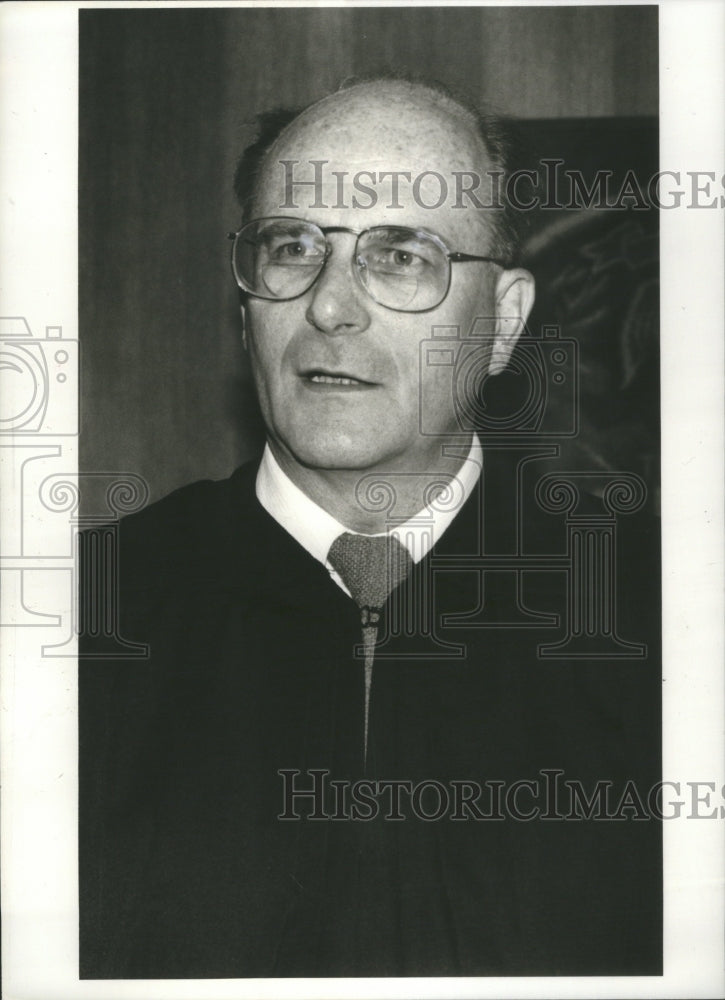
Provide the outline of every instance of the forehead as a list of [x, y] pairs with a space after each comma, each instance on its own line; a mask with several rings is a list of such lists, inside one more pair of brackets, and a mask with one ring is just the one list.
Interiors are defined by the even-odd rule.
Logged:
[[491, 228], [485, 212], [460, 192], [478, 183], [480, 195], [488, 182], [489, 161], [471, 115], [448, 100], [441, 102], [421, 91], [395, 87], [359, 88], [337, 94], [312, 107], [288, 127], [267, 154], [260, 170], [253, 205], [254, 216], [291, 215], [312, 219], [322, 225], [343, 225], [358, 229], [383, 224], [410, 225], [429, 229], [449, 240], [480, 244]]

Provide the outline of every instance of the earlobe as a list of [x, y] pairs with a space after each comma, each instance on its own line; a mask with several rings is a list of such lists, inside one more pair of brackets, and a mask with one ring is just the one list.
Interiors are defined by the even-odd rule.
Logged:
[[527, 319], [533, 306], [535, 294], [535, 285], [533, 276], [526, 269], [516, 268], [502, 272], [496, 284], [496, 328], [489, 366], [489, 374], [498, 374], [506, 368], [514, 348], [524, 328]]

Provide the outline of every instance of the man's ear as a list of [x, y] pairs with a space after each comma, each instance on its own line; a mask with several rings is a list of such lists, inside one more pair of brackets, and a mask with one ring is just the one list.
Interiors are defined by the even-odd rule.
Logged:
[[535, 282], [530, 272], [521, 268], [513, 268], [502, 272], [498, 278], [495, 291], [496, 299], [496, 326], [489, 367], [489, 374], [497, 374], [505, 369], [534, 303], [535, 293]]

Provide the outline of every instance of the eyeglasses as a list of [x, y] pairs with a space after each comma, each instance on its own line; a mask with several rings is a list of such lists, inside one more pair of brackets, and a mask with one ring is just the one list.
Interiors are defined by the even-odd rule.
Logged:
[[283, 301], [295, 299], [310, 289], [323, 271], [333, 251], [327, 237], [331, 233], [347, 233], [357, 237], [352, 257], [353, 269], [361, 286], [376, 303], [392, 310], [404, 312], [423, 312], [433, 309], [444, 300], [450, 287], [452, 263], [476, 261], [504, 264], [500, 259], [451, 251], [438, 236], [424, 230], [395, 226], [378, 226], [361, 232], [340, 226], [322, 228], [311, 222], [287, 217], [271, 217], [254, 220], [227, 236], [233, 240], [232, 269], [239, 287], [251, 295], [266, 300]]

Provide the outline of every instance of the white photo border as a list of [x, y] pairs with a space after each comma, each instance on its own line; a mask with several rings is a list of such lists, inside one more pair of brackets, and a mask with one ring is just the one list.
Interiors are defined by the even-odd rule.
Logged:
[[[70, 621], [73, 559], [67, 531], [59, 538], [46, 508], [33, 504], [40, 485], [51, 475], [72, 486], [77, 473], [76, 399], [72, 390], [78, 328], [77, 279], [78, 8], [174, 6], [185, 4], [85, 3], [5, 3], [0, 10], [0, 107], [2, 111], [1, 316], [25, 318], [36, 344], [34, 357], [64, 389], [63, 410], [39, 434], [2, 438], [1, 458], [3, 571], [2, 622], [20, 607], [30, 627], [2, 628], [2, 868], [4, 996], [11, 1000], [102, 1000], [109, 998], [355, 997], [551, 997], [718, 997], [724, 994], [723, 945], [725, 862], [721, 789], [723, 785], [723, 393], [724, 261], [723, 201], [706, 211], [683, 207], [661, 212], [664, 651], [664, 778], [675, 781], [713, 782], [714, 818], [665, 822], [665, 969], [663, 977], [293, 980], [141, 980], [82, 981], [78, 980], [76, 663], [72, 657], [42, 657], [41, 646], [58, 642], [58, 619], [44, 619], [31, 609], [51, 609], [65, 627]], [[725, 86], [721, 44], [725, 33], [725, 5], [719, 0], [668, 0], [660, 5], [661, 170], [712, 171], [719, 180], [725, 171], [722, 138]], [[40, 268], [40, 246], [44, 259], [63, 263], [57, 268]]]

